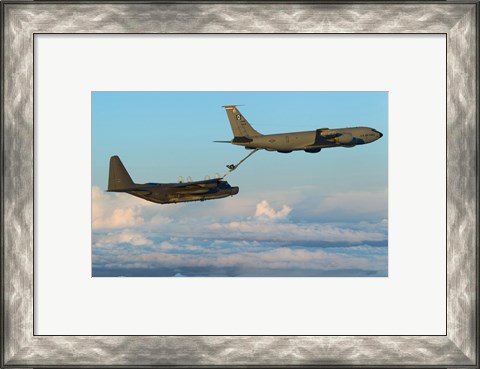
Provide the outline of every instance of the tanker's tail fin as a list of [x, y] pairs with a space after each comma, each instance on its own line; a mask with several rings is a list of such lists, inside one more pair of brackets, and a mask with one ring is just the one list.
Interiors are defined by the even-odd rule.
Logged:
[[121, 191], [124, 189], [132, 188], [135, 185], [120, 159], [118, 156], [112, 156], [110, 159], [109, 176], [108, 187], [108, 191]]
[[248, 138], [258, 136], [263, 136], [253, 128], [244, 117], [240, 112], [237, 107], [233, 105], [224, 106], [235, 138], [239, 137], [240, 138]]

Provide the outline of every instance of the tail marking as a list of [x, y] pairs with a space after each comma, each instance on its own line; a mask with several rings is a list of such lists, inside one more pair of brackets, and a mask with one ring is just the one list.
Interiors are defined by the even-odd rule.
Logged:
[[230, 106], [224, 106], [235, 138], [248, 138], [258, 136], [263, 136], [253, 128], [244, 117], [241, 113], [236, 106], [232, 105]]

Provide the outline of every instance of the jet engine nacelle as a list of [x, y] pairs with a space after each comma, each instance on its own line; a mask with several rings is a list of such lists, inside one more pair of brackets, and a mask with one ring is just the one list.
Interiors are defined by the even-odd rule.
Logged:
[[348, 133], [344, 134], [343, 134], [335, 139], [337, 143], [344, 145], [351, 144], [355, 144], [354, 139], [352, 135]]

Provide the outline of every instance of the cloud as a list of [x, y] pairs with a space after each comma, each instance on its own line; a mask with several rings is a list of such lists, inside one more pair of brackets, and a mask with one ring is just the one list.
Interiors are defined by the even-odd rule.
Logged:
[[[386, 201], [386, 193], [337, 193], [326, 197], [286, 198], [245, 200], [239, 213], [235, 212], [236, 201], [228, 199], [208, 202], [173, 205], [158, 205], [124, 194], [106, 193], [97, 188], [92, 188], [93, 262], [94, 267], [102, 275], [110, 275], [115, 268], [122, 271], [118, 275], [198, 275], [289, 276], [324, 275], [324, 271], [331, 271], [336, 275], [345, 275], [342, 270], [362, 271], [369, 275], [386, 275], [388, 261], [387, 257], [388, 221], [385, 213], [375, 221], [367, 221], [360, 215], [361, 221], [319, 221], [319, 214], [330, 220], [330, 213], [349, 212], [380, 209]], [[313, 217], [302, 217], [312, 211]], [[146, 272], [132, 272], [135, 269], [152, 272]], [[377, 247], [368, 246], [369, 242]]]
[[[266, 250], [261, 248], [240, 252], [229, 252], [225, 249], [217, 252], [207, 252], [184, 254], [175, 251], [186, 247], [182, 244], [177, 244], [170, 241], [157, 246], [153, 245], [154, 252], [119, 253], [115, 252], [95, 256], [95, 267], [129, 269], [133, 268], [142, 269], [168, 269], [171, 276], [180, 273], [187, 275], [193, 270], [200, 271], [206, 275], [220, 271], [237, 275], [265, 275], [276, 274], [275, 270], [285, 274], [292, 273], [299, 275], [304, 271], [308, 270], [310, 275], [322, 275], [323, 271], [346, 270], [380, 271], [386, 269], [387, 255], [349, 255], [345, 253], [335, 253], [317, 249], [313, 250], [297, 249], [286, 247], [274, 247]], [[189, 245], [190, 248], [209, 249], [209, 245], [204, 246], [199, 245]]]
[[115, 234], [109, 234], [105, 236], [98, 237], [95, 242], [95, 246], [100, 247], [104, 247], [109, 246], [126, 243], [135, 246], [146, 246], [154, 244], [152, 241], [144, 237], [142, 234], [131, 232], [125, 231], [127, 232], [123, 232]]
[[286, 205], [283, 205], [282, 209], [278, 211], [276, 211], [271, 207], [270, 206], [266, 200], [262, 201], [256, 205], [255, 217], [259, 218], [276, 219], [282, 219], [286, 218], [291, 211], [292, 209]]
[[123, 202], [115, 202], [111, 201], [112, 197], [118, 197], [116, 196], [109, 196], [105, 194], [97, 187], [92, 187], [92, 229], [102, 229], [123, 228], [132, 227], [143, 223], [144, 220], [140, 214], [140, 209], [134, 206], [128, 206], [118, 207]]
[[220, 211], [214, 207], [215, 211], [204, 215], [202, 211], [211, 211], [213, 207], [203, 207], [203, 203], [193, 204], [189, 207], [168, 206], [155, 204], [151, 205], [146, 201], [126, 195], [105, 193], [97, 188], [93, 188], [93, 216], [92, 227], [97, 233], [103, 230], [126, 229], [133, 230], [137, 232], [148, 232], [154, 235], [159, 234], [169, 237], [184, 237], [201, 238], [213, 240], [283, 241], [355, 242], [387, 240], [387, 222], [332, 223], [311, 221], [296, 221], [290, 218], [290, 214], [297, 213], [297, 208], [284, 204], [273, 207], [266, 200], [262, 200], [257, 203], [250, 203], [250, 216], [226, 216]]
[[177, 245], [171, 242], [165, 241], [164, 241], [154, 248], [157, 250], [170, 251], [202, 251], [203, 249], [202, 247], [194, 245]]
[[[135, 228], [149, 224], [153, 227], [155, 227], [172, 222], [169, 217], [158, 213], [159, 208], [154, 209], [156, 204], [148, 202], [126, 194], [106, 193], [97, 187], [92, 187], [92, 228], [95, 230]], [[162, 209], [164, 214], [166, 209]]]
[[112, 215], [105, 217], [103, 217], [97, 214], [92, 214], [92, 227], [95, 229], [123, 228], [130, 227], [138, 225], [143, 224], [144, 220], [139, 214], [139, 210], [130, 208], [124, 209], [119, 208], [114, 210]]
[[292, 223], [258, 222], [257, 220], [248, 220], [244, 221], [236, 221], [223, 224], [219, 223], [215, 223], [208, 226], [210, 230], [215, 232], [217, 238], [226, 239], [238, 239], [264, 241], [304, 241], [347, 242], [380, 241], [386, 239], [386, 234], [381, 229], [359, 230], [348, 228], [348, 225], [336, 224], [327, 224], [305, 223], [300, 224]]
[[[378, 224], [371, 224], [365, 223], [356, 229], [349, 224], [319, 223], [308, 223], [310, 222], [297, 223], [285, 221], [293, 208], [284, 204], [280, 210], [276, 210], [271, 207], [266, 200], [263, 200], [256, 205], [255, 213], [253, 218], [248, 217], [237, 221], [225, 222], [218, 221], [207, 225], [206, 229], [211, 231], [211, 237], [217, 239], [236, 239], [264, 241], [310, 241], [343, 242], [381, 241], [386, 239], [385, 222]], [[206, 236], [205, 227], [201, 235]]]

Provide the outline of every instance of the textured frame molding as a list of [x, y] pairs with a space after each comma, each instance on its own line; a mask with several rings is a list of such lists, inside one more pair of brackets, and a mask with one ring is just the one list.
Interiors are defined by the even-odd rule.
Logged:
[[[2, 366], [135, 366], [260, 365], [451, 366], [478, 367], [478, 227], [477, 190], [478, 130], [478, 82], [477, 69], [479, 4], [475, 2], [375, 3], [221, 3], [217, 2], [199, 3], [150, 3], [34, 2], [8, 1], [1, 4], [3, 26], [2, 59], [4, 75], [2, 95], [3, 108], [2, 115], [2, 293]], [[122, 336], [33, 336], [33, 37], [35, 33], [445, 33], [447, 38], [447, 336]]]

